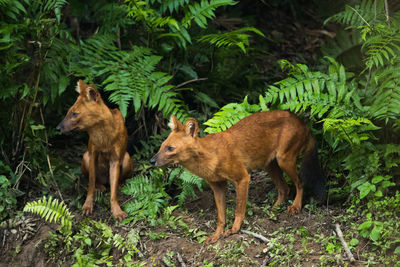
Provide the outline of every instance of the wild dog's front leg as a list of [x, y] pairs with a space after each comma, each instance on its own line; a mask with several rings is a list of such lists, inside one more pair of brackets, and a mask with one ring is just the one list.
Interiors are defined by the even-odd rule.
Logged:
[[232, 228], [224, 232], [225, 237], [238, 232], [240, 229], [243, 221], [245, 217], [246, 204], [247, 202], [249, 185], [250, 179], [250, 175], [246, 172], [239, 181], [235, 182], [236, 192], [236, 202], [235, 219]]
[[86, 199], [84, 204], [82, 207], [82, 211], [84, 215], [87, 215], [93, 212], [94, 195], [95, 191], [96, 173], [95, 168], [95, 164], [97, 155], [93, 152], [89, 152], [89, 166], [88, 170], [89, 174], [88, 185], [88, 191]]
[[112, 214], [113, 214], [115, 218], [121, 221], [128, 216], [120, 207], [119, 203], [118, 202], [118, 190], [120, 174], [120, 162], [118, 161], [111, 161], [110, 164], [110, 184], [111, 194], [110, 201]]
[[226, 193], [226, 187], [227, 183], [224, 181], [222, 182], [209, 182], [209, 184], [213, 191], [217, 210], [217, 218], [218, 216], [217, 228], [215, 232], [212, 236], [208, 236], [206, 239], [205, 243], [208, 244], [216, 242], [222, 235], [225, 227], [226, 217], [226, 201], [225, 197]]

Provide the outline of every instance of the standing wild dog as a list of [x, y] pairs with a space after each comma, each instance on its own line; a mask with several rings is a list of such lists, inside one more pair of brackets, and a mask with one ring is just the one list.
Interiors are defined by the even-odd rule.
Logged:
[[89, 179], [87, 196], [81, 211], [86, 215], [93, 212], [95, 187], [102, 191], [106, 188], [103, 186], [109, 182], [111, 190], [110, 204], [112, 213], [116, 219], [121, 220], [127, 217], [126, 213], [122, 211], [118, 202], [118, 191], [119, 183], [132, 174], [133, 166], [129, 155], [126, 151], [128, 137], [121, 112], [117, 109], [110, 110], [104, 103], [98, 91], [94, 86], [79, 80], [76, 91], [80, 94], [74, 104], [69, 110], [62, 122], [58, 125], [56, 129], [64, 133], [76, 130], [88, 132], [89, 136], [88, 150], [84, 153], [81, 165], [82, 174]]
[[[206, 243], [215, 242], [222, 236], [226, 236], [238, 232], [244, 219], [250, 178], [249, 171], [263, 167], [268, 171], [278, 191], [278, 197], [273, 207], [275, 207], [287, 199], [289, 188], [283, 177], [283, 170], [290, 178], [296, 187], [296, 196], [292, 205], [288, 207], [287, 212], [290, 216], [301, 211], [304, 186], [311, 189], [318, 197], [323, 197], [325, 189], [325, 180], [318, 163], [316, 144], [309, 129], [304, 122], [295, 115], [287, 111], [272, 111], [256, 113], [241, 120], [230, 128], [222, 132], [208, 135], [203, 138], [198, 137], [199, 130], [197, 121], [190, 117], [183, 126], [173, 115], [169, 125], [172, 131], [168, 137], [162, 144], [158, 152], [150, 161], [157, 166], [163, 166], [171, 164], [179, 164], [193, 173], [205, 179], [213, 190], [217, 210], [218, 222], [216, 232], [206, 239]], [[236, 188], [236, 205], [235, 218], [232, 228], [224, 232], [226, 213], [226, 203], [225, 198], [227, 181], [233, 182]], [[303, 151], [302, 169], [304, 173], [304, 181], [298, 176], [296, 161], [301, 151]]]

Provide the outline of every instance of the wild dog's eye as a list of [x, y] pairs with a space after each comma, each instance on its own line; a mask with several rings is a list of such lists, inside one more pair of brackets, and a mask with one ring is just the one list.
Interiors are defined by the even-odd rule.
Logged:
[[170, 146], [171, 147], [167, 147], [167, 151], [171, 152], [174, 151], [175, 148]]
[[72, 118], [76, 118], [79, 114], [80, 113], [75, 112], [74, 111], [71, 115]]

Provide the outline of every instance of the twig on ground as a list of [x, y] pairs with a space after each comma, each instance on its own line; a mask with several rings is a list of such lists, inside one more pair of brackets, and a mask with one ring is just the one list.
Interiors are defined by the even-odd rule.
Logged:
[[339, 224], [335, 224], [335, 229], [338, 236], [347, 255], [351, 263], [355, 262], [355, 259], [348, 246], [345, 240], [344, 239], [343, 234], [340, 228], [340, 226]]
[[[259, 239], [266, 243], [270, 243], [270, 240], [263, 236], [263, 235], [255, 233], [250, 231], [244, 230], [240, 230], [241, 233], [247, 234]], [[270, 257], [268, 252], [273, 248], [273, 245], [271, 244], [269, 244], [263, 251], [264, 254], [266, 254], [262, 263], [261, 267], [265, 267], [269, 262], [270, 261]]]
[[263, 261], [261, 267], [265, 267], [267, 264], [269, 260], [269, 258], [270, 257], [266, 256]]
[[245, 230], [241, 230], [241, 233], [247, 234], [259, 239], [266, 243], [268, 243], [271, 241], [262, 235], [260, 234], [259, 234], [249, 231]]
[[186, 265], [181, 256], [179, 252], [177, 252], [177, 258], [182, 267], [186, 267]]

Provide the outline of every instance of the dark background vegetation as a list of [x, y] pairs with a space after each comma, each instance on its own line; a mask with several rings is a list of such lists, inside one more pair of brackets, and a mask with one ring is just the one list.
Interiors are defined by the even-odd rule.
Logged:
[[[157, 264], [172, 266], [179, 263], [176, 250], [167, 251], [163, 254], [151, 253], [141, 246], [148, 240], [156, 244], [174, 236], [184, 237], [200, 249], [188, 252], [185, 259], [193, 265], [241, 265], [249, 247], [255, 244], [223, 245], [203, 257], [197, 256], [203, 249], [198, 247], [214, 227], [191, 224], [190, 216], [196, 221], [215, 223], [213, 202], [190, 209], [190, 202], [211, 197], [208, 188], [202, 180], [179, 168], [155, 169], [148, 162], [168, 133], [167, 123], [172, 113], [183, 121], [190, 116], [198, 119], [203, 134], [224, 130], [245, 116], [262, 110], [285, 109], [295, 112], [309, 124], [319, 144], [320, 161], [328, 180], [328, 199], [324, 205], [307, 202], [309, 214], [325, 214], [321, 217], [306, 217], [302, 226], [286, 225], [282, 210], [275, 214], [268, 211], [275, 194], [273, 189], [261, 200], [250, 197], [248, 207], [249, 221], [244, 227], [257, 229], [266, 235], [279, 233], [277, 238], [271, 241], [267, 264], [295, 265], [305, 263], [343, 265], [343, 249], [333, 231], [312, 228], [311, 220], [332, 224], [338, 222], [346, 227], [346, 236], [359, 264], [398, 264], [400, 249], [399, 139], [400, 119], [400, 2], [384, 0], [342, 1], [296, 1], [168, 0], [122, 1], [100, 0], [0, 0], [0, 210], [2, 259], [16, 263], [33, 236], [41, 231], [31, 218], [24, 217], [22, 211], [27, 202], [32, 202], [32, 212], [48, 215], [46, 221], [57, 221], [62, 225], [42, 242], [41, 251], [46, 263], [67, 262], [76, 266], [114, 264], [134, 266]], [[111, 220], [107, 193], [96, 196], [96, 214], [91, 219], [83, 219], [79, 213], [86, 191], [86, 182], [80, 178], [79, 163], [87, 142], [87, 134], [61, 135], [54, 130], [78, 95], [74, 89], [79, 78], [98, 87], [109, 107], [118, 107], [124, 115], [129, 137], [128, 150], [135, 165], [135, 174], [121, 190], [123, 208], [131, 216], [121, 225]], [[262, 226], [278, 221], [282, 227], [258, 227], [254, 215], [269, 219]], [[253, 176], [253, 186], [262, 181], [271, 185], [266, 173], [256, 172]], [[316, 243], [318, 256], [304, 244], [311, 240]], [[22, 233], [9, 242], [15, 229]], [[291, 235], [302, 238], [300, 243], [291, 240]], [[246, 264], [262, 262], [249, 258]], [[76, 223], [60, 223], [61, 219]]]

